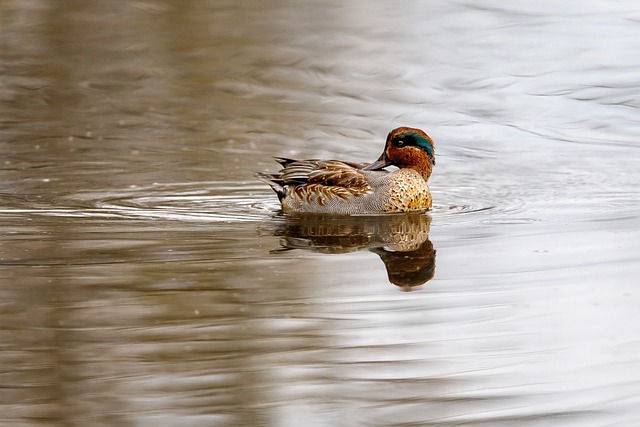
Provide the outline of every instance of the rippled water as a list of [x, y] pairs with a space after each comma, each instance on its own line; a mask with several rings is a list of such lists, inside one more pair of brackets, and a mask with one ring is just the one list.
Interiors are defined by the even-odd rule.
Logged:
[[[3, 425], [355, 426], [421, 425], [634, 425], [640, 423], [640, 295], [639, 88], [640, 14], [634, 1], [547, 2], [305, 2], [37, 1], [0, 1], [0, 417]], [[272, 156], [370, 161], [379, 156], [387, 131], [401, 125], [422, 127], [436, 140], [437, 164], [430, 182], [435, 207], [429, 215], [332, 218], [281, 215], [275, 195], [252, 176], [256, 170], [277, 170]]]

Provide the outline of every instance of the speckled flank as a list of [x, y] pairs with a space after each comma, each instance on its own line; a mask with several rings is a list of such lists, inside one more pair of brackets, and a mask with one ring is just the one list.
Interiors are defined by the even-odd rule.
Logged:
[[414, 169], [402, 169], [391, 172], [381, 171], [373, 171], [363, 172], [371, 185], [366, 192], [362, 190], [350, 192], [346, 190], [337, 193], [331, 188], [316, 186], [293, 187], [282, 200], [282, 207], [285, 212], [308, 212], [342, 214], [377, 213], [386, 213], [417, 211], [428, 210], [431, 206], [431, 196], [426, 181]]
[[402, 169], [394, 172], [395, 177], [389, 183], [386, 193], [384, 208], [385, 212], [404, 212], [429, 209], [432, 203], [432, 200], [429, 189], [426, 183], [419, 173], [411, 169]]

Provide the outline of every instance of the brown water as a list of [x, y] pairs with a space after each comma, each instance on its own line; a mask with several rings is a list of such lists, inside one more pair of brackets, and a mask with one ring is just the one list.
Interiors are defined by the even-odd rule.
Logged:
[[[477, 425], [496, 426], [627, 426], [640, 424], [640, 141], [640, 12], [635, 1], [496, 2], [186, 1], [0, 0], [0, 418], [2, 426], [301, 426]], [[276, 195], [252, 177], [255, 170], [276, 170], [273, 156], [371, 161], [379, 155], [387, 131], [401, 125], [422, 127], [436, 140], [437, 164], [431, 183], [435, 207], [430, 215], [342, 219], [292, 218], [279, 215]]]

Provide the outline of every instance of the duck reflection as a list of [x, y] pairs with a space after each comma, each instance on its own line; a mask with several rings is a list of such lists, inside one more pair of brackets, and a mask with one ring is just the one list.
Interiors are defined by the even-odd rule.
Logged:
[[317, 253], [337, 254], [353, 252], [366, 249], [380, 256], [386, 268], [389, 281], [403, 290], [408, 291], [414, 290], [432, 279], [435, 273], [435, 250], [429, 236], [431, 216], [416, 213], [372, 216], [330, 217], [321, 215], [301, 214], [281, 216], [282, 220], [274, 234], [281, 237], [281, 247], [277, 252], [295, 249], [310, 250]]

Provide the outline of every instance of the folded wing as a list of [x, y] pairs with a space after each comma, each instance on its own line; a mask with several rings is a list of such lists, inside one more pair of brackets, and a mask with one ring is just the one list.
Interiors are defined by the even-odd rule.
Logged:
[[361, 171], [362, 165], [356, 163], [333, 160], [296, 160], [284, 158], [275, 158], [284, 167], [276, 174], [264, 174], [258, 175], [261, 179], [269, 183], [281, 198], [286, 196], [289, 191], [308, 202], [315, 201], [320, 204], [324, 204], [330, 198], [348, 199], [350, 197], [367, 193], [371, 191], [365, 171]]

